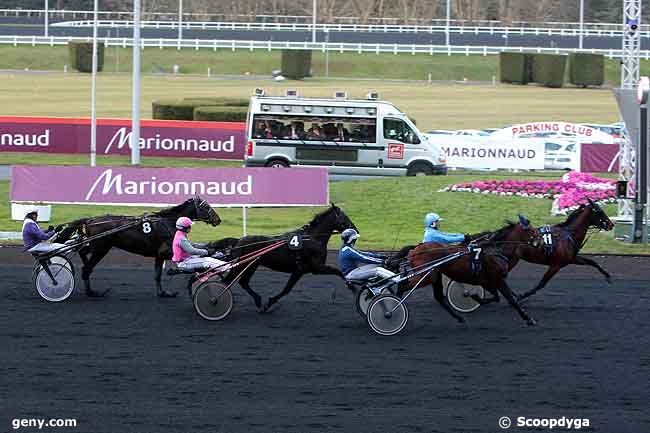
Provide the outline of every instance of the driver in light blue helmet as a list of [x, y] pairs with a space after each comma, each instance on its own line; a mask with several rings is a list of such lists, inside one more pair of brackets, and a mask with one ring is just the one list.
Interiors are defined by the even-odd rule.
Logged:
[[424, 234], [423, 243], [435, 242], [438, 243], [460, 243], [465, 241], [466, 237], [464, 234], [456, 233], [446, 233], [439, 230], [439, 223], [443, 219], [436, 213], [428, 213], [424, 219], [424, 225], [425, 229]]

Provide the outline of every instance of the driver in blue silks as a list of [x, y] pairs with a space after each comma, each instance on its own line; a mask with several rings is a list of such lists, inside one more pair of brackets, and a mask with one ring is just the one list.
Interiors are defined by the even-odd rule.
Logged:
[[382, 266], [387, 257], [375, 253], [357, 250], [354, 245], [359, 236], [356, 230], [350, 228], [345, 230], [341, 233], [341, 237], [343, 244], [340, 249], [338, 258], [341, 271], [347, 279], [365, 280], [374, 277], [379, 277], [383, 279], [396, 275]]
[[437, 213], [428, 213], [424, 219], [424, 225], [425, 229], [424, 234], [423, 243], [435, 242], [438, 243], [460, 243], [465, 241], [467, 237], [463, 234], [455, 233], [446, 233], [439, 230], [439, 222], [443, 220]]

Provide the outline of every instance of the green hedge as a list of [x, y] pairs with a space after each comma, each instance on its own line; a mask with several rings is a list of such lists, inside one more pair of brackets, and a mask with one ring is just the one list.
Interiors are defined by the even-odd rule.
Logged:
[[501, 52], [499, 55], [499, 78], [500, 82], [522, 84], [527, 84], [530, 80], [530, 69], [531, 63], [529, 54], [508, 52]]
[[206, 106], [204, 107], [196, 107], [194, 110], [194, 120], [199, 121], [212, 121], [235, 122], [245, 122], [247, 117], [248, 107], [234, 106]]
[[245, 99], [210, 97], [192, 97], [183, 99], [154, 101], [152, 104], [152, 115], [153, 119], [168, 120], [200, 120], [195, 118], [195, 109], [198, 107], [222, 107], [241, 108], [247, 112], [249, 102]]
[[569, 54], [569, 80], [572, 84], [585, 87], [590, 86], [601, 86], [604, 82], [604, 56], [600, 54], [574, 53]]
[[[68, 42], [69, 60], [72, 68], [80, 72], [92, 73], [92, 42], [72, 42]], [[104, 42], [97, 42], [97, 59], [98, 61], [97, 68], [98, 73], [102, 71], [104, 62]]]
[[547, 87], [551, 87], [558, 88], [563, 86], [566, 67], [566, 63], [567, 57], [563, 55], [545, 54], [533, 54], [532, 80]]
[[288, 78], [298, 80], [306, 77], [311, 76], [311, 70], [312, 52], [309, 50], [282, 50], [282, 62], [281, 67], [282, 75]]

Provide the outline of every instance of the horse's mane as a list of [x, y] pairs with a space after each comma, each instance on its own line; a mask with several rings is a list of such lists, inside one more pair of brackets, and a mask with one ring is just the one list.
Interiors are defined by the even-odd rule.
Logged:
[[155, 212], [152, 214], [163, 218], [168, 217], [173, 217], [177, 216], [180, 210], [187, 205], [187, 203], [194, 199], [189, 199], [178, 205], [160, 210], [160, 211]]
[[328, 207], [327, 209], [321, 212], [314, 216], [312, 220], [307, 224], [303, 227], [305, 228], [309, 227], [313, 227], [321, 223], [324, 218], [331, 212], [333, 211], [334, 207]]
[[495, 242], [502, 241], [509, 233], [518, 223], [507, 219], [503, 222], [505, 222], [505, 226], [493, 232], [489, 237], [488, 241]]
[[562, 227], [564, 227], [568, 225], [574, 221], [583, 211], [587, 207], [585, 204], [581, 204], [578, 208], [574, 210], [568, 215], [566, 220], [565, 221], [558, 224], [557, 225], [557, 226]]

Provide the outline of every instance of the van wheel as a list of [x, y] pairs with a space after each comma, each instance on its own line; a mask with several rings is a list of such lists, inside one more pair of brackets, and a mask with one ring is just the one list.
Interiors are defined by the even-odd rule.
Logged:
[[407, 172], [407, 176], [428, 176], [433, 174], [433, 170], [428, 164], [420, 162], [416, 162], [409, 166]]
[[289, 167], [289, 165], [286, 161], [279, 159], [272, 159], [266, 163], [266, 167], [279, 168], [285, 168]]

